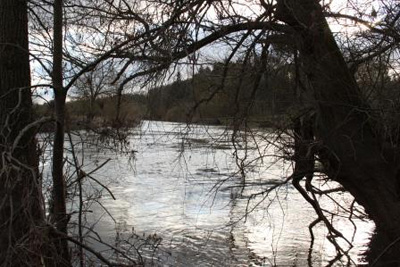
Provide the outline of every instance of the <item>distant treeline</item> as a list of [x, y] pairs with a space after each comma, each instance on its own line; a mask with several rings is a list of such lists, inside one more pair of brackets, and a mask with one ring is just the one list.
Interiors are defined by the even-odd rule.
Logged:
[[[222, 63], [217, 63], [208, 67], [202, 67], [192, 78], [182, 79], [179, 72], [176, 76], [176, 80], [170, 84], [152, 88], [147, 93], [127, 94], [123, 95], [118, 109], [118, 98], [109, 94], [92, 99], [82, 96], [67, 102], [68, 119], [73, 128], [78, 124], [89, 123], [93, 126], [109, 126], [117, 122], [131, 125], [143, 119], [216, 124], [229, 122], [234, 118], [240, 118], [245, 116], [261, 123], [273, 117], [285, 114], [294, 102], [294, 84], [292, 71], [290, 65], [284, 65], [259, 74], [256, 66], [244, 66], [240, 64], [231, 63], [226, 66]], [[38, 116], [47, 115], [53, 111], [53, 102], [51, 102], [41, 105], [35, 105], [35, 109]]]
[[230, 120], [244, 117], [256, 120], [263, 120], [272, 116], [285, 114], [294, 102], [294, 83], [289, 65], [283, 66], [279, 69], [270, 70], [271, 76], [265, 73], [259, 74], [256, 66], [245, 66], [232, 63], [227, 66], [221, 63], [217, 63], [210, 67], [201, 68], [191, 79], [182, 80], [178, 74], [176, 81], [168, 85], [151, 89], [148, 94], [148, 110], [150, 118], [160, 120], [202, 122], [213, 122]]
[[[176, 76], [175, 81], [166, 85], [153, 87], [147, 93], [125, 94], [118, 100], [118, 96], [108, 93], [103, 95], [99, 94], [96, 98], [81, 96], [67, 102], [67, 124], [71, 127], [80, 127], [85, 124], [92, 126], [131, 126], [143, 119], [214, 124], [229, 124], [233, 121], [242, 118], [262, 126], [269, 126], [285, 119], [297, 109], [300, 102], [296, 100], [305, 85], [295, 79], [295, 70], [292, 64], [283, 63], [273, 57], [260, 73], [258, 64], [247, 64], [231, 63], [226, 65], [222, 63], [215, 63], [214, 65], [200, 68], [198, 72], [188, 79], [182, 79], [179, 72]], [[383, 118], [388, 120], [399, 119], [396, 115], [400, 105], [397, 87], [399, 80], [390, 76], [385, 66], [374, 64], [360, 67], [356, 74], [356, 78], [360, 85], [361, 91], [373, 108], [383, 114]], [[53, 109], [53, 101], [42, 105], [34, 105], [37, 116], [50, 115]], [[303, 95], [301, 104], [307, 107], [306, 99]]]
[[[109, 95], [105, 96], [100, 96], [91, 103], [89, 99], [83, 97], [71, 100], [66, 103], [67, 114], [66, 119], [66, 126], [75, 129], [75, 128], [92, 127], [115, 126], [132, 126], [138, 123], [142, 119], [146, 117], [147, 109], [147, 96], [142, 94], [130, 94], [121, 96], [120, 106], [118, 108], [118, 97]], [[34, 105], [34, 109], [37, 116], [49, 116], [53, 111], [54, 105], [54, 101], [49, 101], [48, 103]]]

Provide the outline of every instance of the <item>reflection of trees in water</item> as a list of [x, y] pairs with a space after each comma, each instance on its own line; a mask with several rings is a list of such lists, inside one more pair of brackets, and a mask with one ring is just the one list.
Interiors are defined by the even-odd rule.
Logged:
[[[268, 263], [292, 262], [292, 259], [279, 259], [285, 249], [285, 242], [283, 238], [271, 249], [269, 243], [264, 250], [251, 250], [253, 240], [243, 231], [251, 230], [252, 225], [246, 226], [243, 221], [246, 217], [259, 221], [267, 220], [264, 215], [260, 216], [257, 212], [264, 209], [268, 212], [269, 201], [273, 206], [275, 193], [281, 197], [287, 194], [285, 187], [279, 192], [274, 192], [288, 181], [279, 178], [282, 171], [273, 170], [275, 179], [258, 179], [252, 180], [251, 176], [259, 173], [254, 165], [253, 172], [247, 173], [246, 184], [243, 192], [243, 179], [237, 174], [241, 172], [227, 173], [222, 173], [218, 155], [231, 155], [231, 147], [213, 149], [219, 144], [213, 141], [205, 141], [204, 137], [197, 135], [203, 141], [201, 146], [192, 147], [186, 152], [194, 161], [184, 161], [184, 165], [176, 164], [188, 172], [188, 177], [184, 178], [180, 188], [177, 192], [180, 198], [175, 208], [186, 228], [172, 232], [173, 237], [164, 236], [162, 228], [156, 228], [157, 237], [163, 238], [160, 245], [147, 237], [152, 236], [153, 231], [146, 232], [146, 223], [134, 223], [136, 217], [142, 216], [139, 212], [131, 214], [129, 202], [136, 200], [128, 198], [129, 194], [136, 194], [134, 190], [127, 193], [110, 188], [117, 198], [125, 199], [127, 205], [121, 205], [119, 209], [109, 211], [116, 215], [115, 220], [122, 223], [118, 225], [119, 236], [116, 241], [112, 241], [115, 247], [127, 252], [130, 257], [140, 261], [159, 263], [164, 262], [178, 263], [183, 265], [195, 262], [201, 256], [200, 262], [229, 262], [233, 265], [246, 264], [250, 262], [258, 263], [263, 261]], [[200, 223], [197, 230], [191, 228], [193, 223], [190, 218], [196, 211], [192, 208], [199, 206], [200, 211], [207, 210], [209, 204], [216, 209], [212, 213], [218, 215], [219, 203], [227, 203], [226, 207], [228, 215], [226, 223], [209, 229], [205, 220], [205, 224]], [[128, 147], [126, 155], [115, 154], [116, 158], [106, 164], [101, 176], [94, 176], [101, 182], [106, 185], [118, 184], [124, 187], [135, 187], [134, 183], [126, 183], [132, 178], [124, 178], [117, 180], [106, 176], [113, 175], [114, 163], [122, 176], [129, 161], [131, 149]], [[184, 157], [181, 152], [176, 152], [175, 143], [179, 143], [173, 132], [168, 130], [168, 123], [163, 123], [166, 135], [155, 142], [151, 135], [142, 134], [143, 141], [142, 145], [148, 149], [147, 143], [150, 139], [154, 152], [160, 149], [165, 150], [165, 157]], [[110, 142], [105, 142], [104, 150], [95, 149], [98, 145], [86, 146], [80, 151], [81, 146], [75, 146], [78, 151], [86, 155], [86, 169], [94, 169], [102, 164], [114, 152], [105, 150]], [[162, 169], [156, 174], [161, 180], [151, 179], [147, 182], [150, 189], [156, 184], [161, 188], [165, 186], [161, 181], [182, 175], [182, 170], [176, 170], [175, 175]], [[135, 176], [139, 175], [137, 179], [147, 179], [140, 174], [142, 168], [147, 169], [146, 173], [155, 168], [150, 165], [143, 165], [142, 158], [142, 149], [135, 144], [135, 149], [139, 151], [136, 158], [136, 167]], [[93, 185], [100, 189], [100, 185], [93, 181], [92, 185], [88, 184], [85, 189], [93, 198], [107, 196], [109, 192], [102, 190], [97, 193], [89, 190]], [[213, 164], [197, 161], [197, 157], [201, 158], [208, 154]], [[257, 150], [255, 146], [248, 144], [248, 159]], [[308, 251], [308, 239], [299, 246], [298, 251]], [[100, 228], [96, 228], [101, 237], [105, 233], [110, 236], [110, 231]], [[149, 221], [155, 222], [164, 220], [161, 216], [156, 218], [148, 217]], [[88, 206], [85, 210], [102, 209], [100, 205]], [[157, 168], [168, 168], [170, 164], [160, 165], [154, 161]], [[273, 165], [279, 169], [284, 169], [283, 165], [273, 161]], [[272, 197], [261, 201], [268, 190]], [[120, 254], [109, 252], [117, 259], [122, 260]], [[96, 143], [95, 139], [89, 138], [85, 144]], [[153, 201], [158, 202], [162, 196], [158, 193]], [[302, 262], [305, 257], [300, 253], [298, 262]], [[90, 167], [88, 157], [95, 165]], [[206, 131], [213, 131], [214, 127], [208, 127]], [[99, 243], [98, 247], [104, 247], [109, 250], [105, 245]], [[75, 143], [85, 143], [76, 138]], [[195, 132], [204, 126], [196, 126]], [[267, 155], [264, 159], [263, 167], [267, 162]], [[131, 225], [135, 227], [135, 231], [131, 231]], [[146, 209], [146, 202], [143, 202], [143, 208]], [[264, 195], [258, 191], [263, 188]], [[212, 187], [215, 191], [207, 191]], [[218, 132], [226, 130], [219, 128]], [[261, 177], [271, 177], [269, 174]], [[251, 205], [247, 206], [248, 199]], [[192, 137], [191, 142], [196, 143]], [[283, 230], [277, 226], [278, 231]], [[234, 163], [234, 158], [229, 157]], [[106, 201], [103, 206], [108, 206]], [[163, 198], [163, 202], [169, 201]], [[209, 136], [210, 140], [215, 137]], [[272, 155], [269, 150], [268, 156]], [[212, 200], [213, 204], [207, 203]], [[151, 248], [157, 249], [152, 252]], [[249, 197], [253, 195], [258, 198]], [[253, 209], [256, 204], [258, 208]], [[274, 136], [269, 133], [269, 137]], [[194, 166], [189, 165], [194, 162]], [[105, 220], [104, 215], [101, 220]]]
[[[240, 3], [251, 15], [239, 15], [236, 2], [228, 1], [228, 9], [222, 1], [184, 1], [174, 6], [168, 1], [143, 2], [146, 6], [120, 1], [83, 1], [81, 8], [55, 0], [53, 5], [47, 1], [29, 1], [29, 8], [26, 1], [0, 0], [3, 13], [10, 16], [1, 23], [1, 54], [2, 94], [2, 171], [5, 218], [12, 218], [1, 225], [10, 226], [1, 229], [8, 252], [18, 248], [21, 230], [13, 229], [14, 223], [21, 224], [20, 229], [47, 229], [26, 232], [40, 244], [53, 243], [55, 249], [44, 249], [44, 255], [50, 251], [49, 260], [54, 259], [64, 265], [70, 265], [67, 239], [79, 246], [79, 262], [83, 265], [83, 249], [90, 250], [82, 241], [83, 231], [79, 231], [78, 237], [69, 236], [67, 229], [70, 214], [66, 213], [66, 181], [64, 175], [65, 158], [64, 141], [67, 93], [80, 76], [92, 70], [102, 62], [118, 58], [121, 64], [117, 75], [119, 97], [126, 85], [143, 76], [145, 85], [167, 73], [173, 62], [181, 63], [186, 58], [189, 63], [198, 63], [197, 51], [220, 40], [230, 48], [222, 68], [219, 86], [211, 87], [196, 103], [194, 109], [201, 109], [200, 104], [210, 102], [214, 97], [221, 100], [234, 99], [229, 122], [234, 129], [232, 138], [241, 179], [246, 183], [246, 170], [252, 166], [246, 165], [246, 148], [240, 156], [241, 138], [250, 131], [238, 132], [242, 127], [249, 128], [248, 122], [261, 84], [278, 69], [269, 69], [268, 61], [282, 58], [293, 68], [286, 78], [293, 83], [299, 103], [289, 127], [294, 144], [286, 143], [286, 148], [295, 149], [284, 156], [296, 164], [291, 178], [295, 187], [318, 215], [313, 225], [323, 224], [329, 233], [327, 238], [335, 248], [337, 259], [352, 263], [348, 253], [352, 243], [331, 223], [331, 217], [341, 214], [324, 209], [320, 198], [333, 196], [343, 189], [351, 193], [376, 225], [376, 233], [373, 237], [368, 257], [372, 265], [398, 265], [400, 242], [399, 212], [398, 123], [398, 101], [388, 101], [387, 96], [397, 96], [399, 7], [396, 1], [381, 1], [364, 3], [343, 14], [333, 13], [329, 6], [315, 0], [284, 0]], [[32, 212], [32, 204], [41, 198], [25, 192], [39, 192], [35, 170], [38, 162], [27, 162], [20, 154], [32, 155], [33, 133], [28, 135], [41, 121], [31, 124], [29, 120], [18, 120], [30, 116], [29, 88], [29, 53], [41, 67], [43, 81], [50, 81], [44, 86], [54, 89], [55, 101], [54, 109], [55, 125], [52, 166], [53, 190], [50, 217], [46, 220]], [[77, 163], [74, 156], [72, 168], [79, 193], [79, 218], [83, 204], [81, 181], [90, 181], [109, 191]], [[334, 36], [327, 22], [327, 18], [344, 19], [366, 28], [353, 35], [343, 28], [338, 36]], [[228, 70], [232, 63], [239, 65], [238, 74], [239, 81], [227, 93], [223, 86], [229, 83]], [[14, 203], [18, 208], [23, 203], [22, 207], [16, 209], [25, 211], [33, 216], [21, 222], [14, 218]], [[340, 208], [351, 219], [360, 214], [351, 203]], [[13, 174], [22, 170], [27, 172], [29, 189], [20, 184], [20, 175]], [[321, 181], [341, 185], [322, 190], [317, 183]], [[252, 84], [248, 87], [241, 86], [248, 81], [246, 74], [250, 68]], [[38, 203], [37, 213], [46, 214], [44, 205]], [[28, 25], [26, 18], [28, 9], [31, 13], [32, 24]], [[25, 252], [37, 248], [28, 242]], [[27, 45], [28, 33], [33, 41], [30, 49]], [[178, 88], [179, 98], [184, 97], [184, 91]], [[124, 73], [130, 74], [118, 82]], [[25, 19], [18, 21], [15, 14]], [[259, 194], [268, 194], [268, 188]], [[38, 252], [31, 255], [37, 260]], [[243, 94], [244, 89], [251, 94]]]

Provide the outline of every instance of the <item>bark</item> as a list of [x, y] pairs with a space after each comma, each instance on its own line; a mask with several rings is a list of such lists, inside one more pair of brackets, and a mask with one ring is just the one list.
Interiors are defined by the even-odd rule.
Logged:
[[[54, 0], [54, 41], [53, 64], [53, 71], [52, 75], [55, 99], [55, 132], [54, 137], [52, 167], [53, 189], [52, 198], [53, 202], [52, 213], [52, 221], [55, 225], [58, 231], [67, 235], [68, 216], [66, 210], [66, 189], [63, 172], [65, 121], [65, 111], [66, 91], [63, 86], [62, 50], [63, 44], [63, 0]], [[55, 244], [59, 253], [58, 266], [70, 266], [70, 258], [67, 239], [56, 236], [55, 239]]]
[[[30, 87], [30, 74], [28, 44], [28, 34], [27, 1], [5, 0], [0, 0], [0, 154], [0, 262], [4, 266], [39, 266], [44, 254], [45, 235], [43, 230], [44, 210], [37, 166], [38, 162], [34, 129], [21, 132], [32, 120], [32, 107]], [[13, 143], [19, 140], [18, 145]]]
[[315, 123], [315, 137], [321, 144], [319, 156], [330, 179], [338, 181], [355, 197], [356, 201], [364, 207], [367, 213], [376, 225], [376, 233], [370, 246], [369, 259], [371, 263], [375, 261], [376, 266], [397, 266], [400, 262], [400, 247], [397, 241], [400, 236], [400, 208], [397, 173], [399, 169], [395, 148], [387, 145], [376, 128], [377, 123], [376, 118], [363, 99], [355, 79], [349, 70], [324, 17], [320, 6], [316, 0], [282, 0], [277, 2], [277, 18], [294, 28], [298, 48], [305, 73], [311, 85], [310, 88], [317, 116]]

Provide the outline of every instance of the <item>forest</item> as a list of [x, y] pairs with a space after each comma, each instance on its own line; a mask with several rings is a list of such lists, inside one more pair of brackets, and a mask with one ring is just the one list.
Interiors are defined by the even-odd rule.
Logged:
[[[229, 125], [233, 118], [241, 112], [251, 102], [251, 109], [246, 118], [254, 124], [252, 125], [265, 127], [272, 126], [278, 127], [280, 121], [285, 121], [290, 114], [295, 114], [295, 106], [294, 81], [290, 77], [293, 71], [290, 65], [277, 65], [277, 59], [271, 62], [271, 68], [275, 68], [273, 75], [264, 77], [260, 82], [255, 98], [251, 96], [251, 87], [254, 82], [253, 71], [250, 66], [246, 66], [246, 76], [240, 75], [242, 65], [231, 63], [228, 69], [223, 87], [209, 100], [205, 101], [216, 87], [221, 85], [223, 73], [223, 63], [216, 63], [209, 67], [202, 68], [190, 78], [183, 79], [178, 71], [175, 80], [165, 85], [152, 87], [146, 93], [126, 93], [121, 97], [120, 118], [125, 124], [133, 126], [141, 120], [156, 120], [194, 123], [221, 124]], [[93, 125], [86, 125], [100, 127], [111, 126], [116, 117], [118, 99], [115, 91], [100, 89], [98, 95], [91, 99], [90, 94], [78, 94], [65, 104], [69, 118], [69, 122], [73, 128], [80, 128], [75, 124], [80, 123], [82, 128], [88, 120]], [[39, 118], [51, 114], [54, 103], [49, 101], [48, 103], [34, 105], [34, 110]], [[238, 91], [239, 103], [235, 100], [235, 94], [231, 91]]]
[[[291, 171], [270, 183], [260, 183], [259, 191], [249, 195], [243, 221], [251, 214], [249, 203], [258, 196], [267, 196], [281, 186], [291, 185], [313, 211], [314, 220], [308, 227], [310, 232], [309, 267], [315, 263], [311, 260], [314, 241], [313, 228], [321, 224], [326, 230], [326, 238], [336, 254], [327, 265], [357, 265], [349, 252], [354, 243], [334, 223], [333, 217], [346, 217], [351, 223], [355, 217], [366, 218], [375, 225], [362, 258], [369, 266], [398, 266], [400, 262], [400, 170], [399, 166], [400, 114], [399, 72], [400, 6], [396, 0], [335, 0], [329, 1], [307, 0], [184, 0], [180, 1], [74, 0], [0, 0], [0, 262], [2, 266], [87, 266], [104, 264], [108, 266], [139, 266], [147, 264], [140, 248], [155, 249], [161, 241], [156, 234], [141, 239], [133, 233], [133, 237], [152, 245], [136, 245], [127, 239], [122, 247], [107, 243], [96, 233], [86, 234], [94, 229], [83, 224], [92, 211], [87, 204], [94, 201], [101, 204], [102, 193], [89, 193], [88, 186], [95, 184], [115, 200], [114, 193], [94, 174], [109, 163], [110, 159], [105, 159], [89, 169], [83, 143], [75, 140], [85, 130], [91, 133], [91, 140], [85, 142], [100, 151], [105, 149], [134, 158], [138, 151], [131, 147], [130, 137], [135, 127], [145, 120], [153, 120], [225, 126], [243, 193], [247, 186], [246, 180], [254, 165], [247, 152], [249, 140], [265, 140], [256, 136], [254, 127], [270, 128], [276, 137], [267, 140], [291, 166]], [[343, 206], [337, 202], [334, 195], [343, 192], [350, 195], [354, 201]], [[324, 196], [338, 203], [338, 210], [334, 213], [323, 206]], [[89, 241], [93, 236], [113, 253], [103, 253]], [[259, 165], [264, 162], [262, 141], [254, 145], [259, 156]], [[229, 197], [241, 199], [240, 192]], [[45, 176], [43, 166], [50, 166]], [[43, 149], [43, 143], [48, 143], [50, 148]], [[203, 168], [207, 173], [215, 170]]]

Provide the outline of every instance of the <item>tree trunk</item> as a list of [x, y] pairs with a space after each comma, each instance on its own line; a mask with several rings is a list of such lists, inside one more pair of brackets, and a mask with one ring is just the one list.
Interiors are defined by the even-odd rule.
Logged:
[[32, 107], [30, 87], [30, 74], [28, 44], [28, 34], [27, 1], [7, 0], [0, 0], [0, 154], [0, 245], [0, 262], [2, 266], [39, 266], [44, 255], [43, 250], [43, 245], [46, 241], [43, 229], [44, 215], [44, 209], [38, 172], [38, 159], [37, 155], [34, 129], [22, 131], [32, 120]]
[[370, 264], [375, 261], [376, 266], [397, 266], [400, 262], [400, 230], [400, 207], [398, 185], [398, 162], [394, 148], [386, 144], [379, 134], [377, 121], [362, 97], [354, 77], [349, 70], [323, 15], [321, 7], [316, 0], [278, 0], [277, 18], [294, 28], [298, 47], [304, 70], [311, 85], [310, 88], [317, 116], [315, 130], [315, 137], [320, 143], [319, 156], [330, 179], [337, 181], [355, 197], [356, 201], [364, 207], [367, 213], [376, 225], [376, 234], [370, 247], [369, 256]]
[[[65, 111], [66, 91], [63, 86], [62, 50], [63, 44], [63, 0], [54, 0], [54, 40], [53, 63], [53, 83], [55, 99], [55, 132], [54, 136], [52, 168], [53, 186], [53, 192], [52, 196], [53, 200], [52, 215], [52, 220], [58, 230], [63, 233], [67, 234], [68, 217], [66, 211], [66, 189], [63, 172], [64, 147], [65, 121]], [[70, 258], [67, 240], [64, 238], [56, 237], [56, 246], [60, 256], [59, 259], [58, 266], [70, 266]]]
[[96, 100], [95, 96], [91, 95], [89, 97], [89, 111], [87, 115], [87, 124], [90, 126], [94, 126], [93, 124], [93, 120], [95, 116], [94, 117], [95, 111], [94, 113], [95, 104], [95, 100]]

